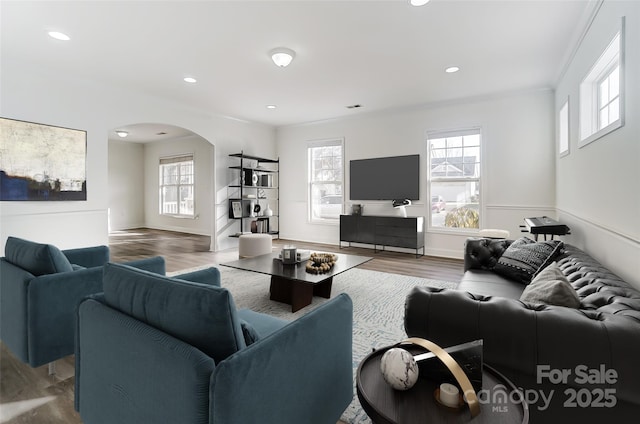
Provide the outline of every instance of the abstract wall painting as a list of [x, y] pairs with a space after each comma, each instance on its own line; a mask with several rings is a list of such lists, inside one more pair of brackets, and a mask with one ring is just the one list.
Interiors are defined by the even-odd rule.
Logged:
[[0, 118], [0, 201], [82, 201], [87, 199], [86, 180], [86, 161], [87, 135], [86, 131], [53, 126], [4, 118]]

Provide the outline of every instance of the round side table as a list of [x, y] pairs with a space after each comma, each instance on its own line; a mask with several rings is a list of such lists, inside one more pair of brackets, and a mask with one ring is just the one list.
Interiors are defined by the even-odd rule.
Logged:
[[[458, 409], [447, 408], [436, 401], [434, 394], [439, 385], [425, 378], [419, 378], [417, 383], [408, 391], [397, 391], [386, 383], [380, 371], [380, 361], [383, 354], [392, 346], [373, 351], [360, 364], [357, 371], [357, 395], [364, 410], [375, 424], [469, 423], [478, 424], [529, 424], [529, 412], [528, 407], [521, 394], [511, 381], [494, 369], [486, 365], [483, 366], [483, 384], [482, 391], [479, 395], [481, 413], [473, 419], [466, 404]], [[414, 354], [425, 352], [414, 347], [407, 349]]]

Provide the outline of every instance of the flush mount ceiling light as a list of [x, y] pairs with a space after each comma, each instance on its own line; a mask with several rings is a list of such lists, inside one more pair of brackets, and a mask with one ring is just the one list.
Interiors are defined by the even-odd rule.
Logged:
[[459, 71], [460, 69], [460, 68], [456, 66], [452, 66], [445, 69], [446, 74], [447, 73], [455, 73]]
[[116, 133], [119, 137], [124, 138], [128, 136], [128, 132], [126, 131], [125, 131], [120, 130], [116, 131]]
[[295, 56], [295, 52], [293, 50], [283, 47], [272, 49], [269, 53], [273, 61], [277, 66], [281, 67], [285, 67], [289, 65], [292, 61]]
[[431, 0], [410, 0], [410, 4], [414, 6], [422, 6], [428, 3]]
[[61, 32], [55, 31], [49, 31], [48, 34], [51, 37], [57, 40], [64, 41], [69, 41], [70, 39], [71, 38], [67, 35]]
[[198, 81], [195, 78], [191, 77], [184, 77], [183, 80], [188, 83], [195, 83]]
[[272, 104], [270, 105], [266, 105], [267, 110], [268, 109], [271, 109], [272, 110], [277, 108], [277, 106]]

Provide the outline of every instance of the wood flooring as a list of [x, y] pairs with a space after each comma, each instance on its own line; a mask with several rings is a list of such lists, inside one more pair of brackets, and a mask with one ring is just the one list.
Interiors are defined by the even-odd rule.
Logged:
[[[81, 424], [81, 419], [73, 407], [74, 387], [74, 357], [70, 356], [56, 361], [56, 375], [50, 376], [46, 365], [34, 369], [18, 360], [0, 342], [0, 424]], [[112, 261], [121, 262], [159, 255], [165, 258], [168, 272], [204, 265], [218, 264], [237, 259], [237, 248], [214, 253], [209, 251], [210, 237], [149, 229], [136, 229], [111, 233], [109, 240]], [[369, 256], [375, 258], [359, 268], [454, 282], [460, 281], [463, 272], [463, 264], [461, 260], [422, 256], [418, 258], [411, 254], [385, 251], [375, 253], [373, 249], [350, 247], [341, 248], [331, 245], [274, 240], [274, 251], [286, 244], [295, 244], [298, 248], [326, 252], [337, 252]]]

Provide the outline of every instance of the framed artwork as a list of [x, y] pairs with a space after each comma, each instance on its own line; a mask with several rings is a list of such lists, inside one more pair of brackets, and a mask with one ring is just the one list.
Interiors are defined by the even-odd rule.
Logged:
[[231, 204], [232, 217], [235, 218], [241, 218], [242, 216], [242, 208], [241, 201], [232, 201]]
[[0, 118], [0, 201], [87, 201], [86, 179], [86, 165], [87, 135], [86, 131], [4, 118]]

